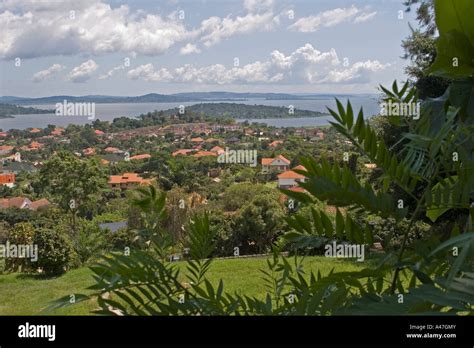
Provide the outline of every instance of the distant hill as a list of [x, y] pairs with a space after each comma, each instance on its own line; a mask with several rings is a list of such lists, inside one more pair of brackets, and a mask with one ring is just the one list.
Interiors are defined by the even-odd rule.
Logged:
[[168, 95], [153, 93], [137, 96], [115, 96], [99, 95], [71, 96], [65, 95], [34, 98], [30, 98], [11, 96], [6, 96], [0, 97], [0, 103], [5, 103], [21, 105], [48, 104], [62, 103], [65, 99], [69, 102], [84, 102], [107, 103], [156, 103], [179, 102], [195, 102], [218, 101], [232, 101], [256, 99], [277, 100], [307, 100], [324, 99], [338, 97], [343, 98], [353, 96], [349, 94], [298, 94], [276, 93], [239, 93], [231, 92], [218, 91], [214, 92], [198, 92], [178, 93]]
[[[290, 113], [288, 107], [282, 107], [259, 105], [250, 105], [238, 103], [203, 103], [185, 107], [185, 112], [199, 113], [213, 117], [228, 118], [251, 119], [280, 118], [309, 117], [319, 117], [328, 115], [323, 113], [314, 111], [295, 109], [293, 114]], [[175, 108], [163, 111], [164, 115], [173, 115], [178, 114], [178, 108]]]
[[19, 105], [38, 104], [50, 104], [63, 103], [64, 99], [70, 102], [84, 102], [107, 103], [146, 103], [177, 102], [184, 102], [193, 101], [188, 98], [174, 95], [165, 95], [153, 93], [145, 95], [128, 97], [98, 95], [76, 96], [70, 96], [66, 95], [34, 98], [24, 98], [8, 96], [0, 97], [0, 103], [14, 103]]
[[173, 95], [189, 98], [195, 100], [209, 101], [214, 100], [216, 101], [221, 100], [242, 100], [255, 99], [278, 100], [307, 100], [324, 99], [338, 97], [342, 98], [352, 96], [352, 94], [300, 94], [278, 93], [248, 93], [226, 92], [215, 91], [217, 92], [198, 92], [178, 93]]
[[187, 93], [178, 93], [173, 95], [179, 96], [195, 100], [201, 100], [205, 101], [214, 100], [235, 100], [258, 99], [275, 99], [280, 100], [293, 99], [297, 99], [301, 98], [297, 95], [281, 93], [246, 93], [224, 92], [191, 92]]
[[54, 110], [36, 109], [38, 108], [28, 107], [22, 107], [15, 105], [10, 104], [0, 103], [0, 118], [12, 118], [13, 115], [24, 114], [41, 114], [54, 113]]

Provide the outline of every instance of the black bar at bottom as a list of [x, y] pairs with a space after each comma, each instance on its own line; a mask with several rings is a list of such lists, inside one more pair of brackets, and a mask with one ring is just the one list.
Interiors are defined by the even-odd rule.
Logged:
[[[220, 344], [287, 344], [291, 346], [295, 344], [328, 344], [359, 345], [402, 344], [435, 346], [441, 345], [474, 347], [474, 317], [433, 316], [391, 317], [245, 317], [83, 317], [65, 316], [43, 317], [0, 317], [0, 347], [5, 348], [14, 345], [55, 345], [59, 344], [116, 345], [124, 344], [136, 346], [148, 344]], [[48, 335], [47, 327], [36, 327], [31, 325], [55, 325], [54, 341], [50, 330]], [[19, 333], [24, 336], [28, 329], [28, 335], [35, 335], [41, 333], [47, 338], [19, 337]]]

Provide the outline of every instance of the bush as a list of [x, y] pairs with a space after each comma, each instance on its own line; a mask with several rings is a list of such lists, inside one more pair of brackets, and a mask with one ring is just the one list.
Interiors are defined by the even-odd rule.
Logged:
[[0, 221], [0, 244], [4, 244], [8, 239], [10, 232], [10, 227], [7, 222]]
[[100, 229], [98, 225], [92, 222], [84, 220], [81, 224], [78, 232], [73, 236], [72, 241], [73, 248], [77, 256], [80, 265], [84, 264], [94, 256], [105, 250], [107, 246], [106, 238], [105, 237], [105, 233]]
[[[384, 248], [390, 247], [393, 250], [397, 250], [401, 247], [405, 231], [407, 230], [410, 220], [404, 219], [398, 223], [392, 218], [383, 218], [369, 214], [366, 219], [360, 216], [355, 220], [362, 221], [368, 221], [371, 226], [373, 227], [374, 241], [380, 241]], [[428, 233], [433, 234], [433, 231], [430, 231], [430, 225], [422, 221], [416, 221], [413, 227], [408, 234], [407, 245], [410, 246], [416, 241], [428, 237]]]
[[112, 247], [114, 249], [124, 250], [125, 246], [131, 248], [137, 244], [138, 235], [136, 231], [128, 228], [121, 228], [114, 233], [109, 231], [107, 239], [108, 239], [109, 243]]
[[38, 260], [34, 263], [36, 267], [40, 268], [47, 275], [58, 275], [64, 273], [69, 265], [73, 255], [73, 249], [70, 241], [65, 234], [55, 230], [45, 229], [39, 229], [34, 236], [33, 243], [38, 246]]
[[235, 245], [238, 246], [242, 255], [249, 254], [258, 254], [268, 252], [272, 244], [284, 230], [283, 218], [285, 214], [283, 207], [279, 202], [279, 192], [271, 192], [256, 196], [239, 210], [236, 216], [234, 225], [235, 231], [234, 236], [239, 244]]
[[212, 232], [212, 235], [216, 237], [214, 239], [215, 245], [215, 249], [212, 255], [219, 257], [232, 256], [233, 254], [234, 247], [239, 246], [239, 243], [235, 239], [233, 232], [232, 226], [234, 222], [232, 215], [221, 212], [222, 211], [209, 211], [209, 227]]
[[[33, 244], [33, 239], [35, 234], [35, 230], [32, 224], [24, 222], [15, 224], [13, 229], [9, 232], [8, 240], [10, 244], [21, 245], [29, 245]], [[12, 272], [25, 272], [29, 270], [29, 261], [25, 258], [7, 258], [5, 261], [5, 271]]]

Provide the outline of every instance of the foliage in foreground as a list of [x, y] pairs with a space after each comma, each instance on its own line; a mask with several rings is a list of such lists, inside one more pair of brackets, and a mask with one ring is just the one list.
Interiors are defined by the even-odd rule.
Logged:
[[[362, 110], [356, 116], [349, 101], [345, 107], [337, 100], [337, 111], [329, 110], [336, 120], [332, 125], [384, 172], [378, 186], [364, 183], [346, 166], [331, 165], [326, 160], [319, 163], [307, 158], [300, 161], [307, 170], [298, 171], [307, 178], [301, 185], [307, 192], [284, 192], [290, 197], [311, 208], [312, 219], [308, 220], [297, 214], [285, 219], [294, 230], [285, 236], [284, 242], [305, 247], [319, 245], [322, 238], [333, 239], [370, 246], [373, 242], [372, 225], [354, 221], [349, 214], [343, 214], [340, 208], [354, 212], [369, 212], [384, 219], [390, 218], [399, 223], [405, 219], [409, 220], [401, 247], [395, 251], [387, 253], [376, 268], [369, 268], [356, 272], [332, 272], [323, 277], [320, 273], [305, 273], [297, 256], [292, 260], [278, 255], [282, 245], [273, 245], [273, 255], [262, 274], [268, 291], [265, 300], [226, 292], [222, 280], [216, 288], [205, 276], [212, 264], [211, 254], [215, 245], [207, 214], [195, 216], [188, 225], [190, 258], [183, 279], [177, 266], [167, 260], [171, 246], [167, 232], [157, 227], [163, 214], [164, 198], [153, 191], [140, 190], [142, 197], [135, 203], [141, 208], [146, 224], [141, 234], [146, 237], [148, 250], [106, 257], [91, 268], [96, 282], [91, 288], [99, 306], [97, 313], [111, 315], [320, 315], [343, 314], [474, 314], [474, 251], [473, 206], [474, 178], [470, 174], [474, 166], [473, 151], [474, 91], [472, 58], [474, 50], [474, 11], [468, 0], [437, 0], [436, 5], [436, 19], [440, 35], [437, 48], [438, 53], [431, 72], [453, 80], [443, 97], [423, 101], [419, 120], [390, 115], [390, 121], [397, 125], [409, 126], [399, 145], [401, 150], [397, 153], [392, 152], [365, 120]], [[432, 234], [410, 247], [406, 241], [414, 223], [424, 215], [434, 223], [444, 214], [454, 209], [465, 217], [463, 223], [453, 225], [448, 239], [442, 241]], [[407, 84], [400, 89], [395, 82], [391, 91], [384, 88], [386, 99], [396, 103], [418, 102], [416, 90]], [[412, 207], [395, 200], [389, 188], [393, 182], [410, 196], [416, 206]], [[337, 211], [334, 221], [314, 204], [318, 200], [337, 206]], [[68, 304], [70, 297], [57, 301], [53, 307]], [[75, 295], [77, 302], [91, 297], [82, 295]], [[401, 281], [409, 278], [408, 285]]]

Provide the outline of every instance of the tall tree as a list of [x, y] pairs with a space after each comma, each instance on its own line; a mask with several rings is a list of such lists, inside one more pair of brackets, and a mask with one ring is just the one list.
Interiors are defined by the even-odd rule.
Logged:
[[411, 34], [406, 39], [402, 41], [402, 46], [405, 52], [404, 58], [410, 59], [411, 63], [405, 70], [416, 86], [421, 99], [425, 99], [429, 97], [437, 97], [443, 94], [449, 84], [449, 80], [441, 77], [428, 75], [427, 70], [435, 60], [436, 56], [436, 48], [437, 30], [434, 18], [434, 0], [405, 0], [406, 12], [411, 12], [412, 7], [416, 7], [416, 18], [420, 27], [414, 29], [410, 24]]
[[96, 200], [100, 194], [100, 189], [104, 188], [106, 183], [106, 174], [98, 159], [94, 158], [85, 160], [82, 160], [71, 154], [66, 152], [59, 152], [49, 160], [45, 162], [40, 172], [40, 186], [52, 194], [53, 200], [62, 209], [71, 215], [71, 227], [75, 231], [76, 219], [76, 215], [82, 211], [82, 207]]

